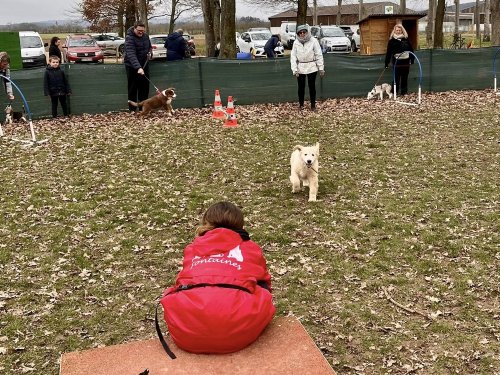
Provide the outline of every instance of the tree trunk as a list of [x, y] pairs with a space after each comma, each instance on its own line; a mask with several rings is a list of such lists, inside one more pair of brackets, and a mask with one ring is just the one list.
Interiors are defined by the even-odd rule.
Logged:
[[455, 25], [454, 32], [457, 36], [459, 33], [459, 24], [460, 6], [460, 0], [455, 0]]
[[171, 0], [171, 7], [169, 21], [169, 29], [168, 33], [170, 34], [174, 32], [175, 22], [175, 16], [177, 4], [177, 0]]
[[318, 25], [318, 21], [317, 8], [317, 0], [313, 0], [313, 25]]
[[359, 10], [358, 21], [362, 20], [363, 19], [364, 11], [363, 0], [359, 0]]
[[432, 48], [433, 46], [433, 32], [434, 28], [435, 0], [429, 0], [429, 8], [427, 17], [426, 36], [426, 40], [428, 48]]
[[342, 0], [338, 0], [338, 8], [336, 18], [336, 24], [338, 27], [341, 23], [341, 12]]
[[215, 57], [215, 50], [216, 42], [215, 44], [214, 23], [214, 4], [212, 0], [202, 0], [201, 3], [202, 7], [202, 11], [204, 19], [205, 45], [206, 43], [206, 56], [211, 57]]
[[491, 1], [490, 5], [491, 21], [491, 37], [492, 45], [495, 46], [500, 46], [500, 1]]
[[147, 4], [147, 0], [138, 0], [138, 5], [137, 9], [138, 15], [138, 19], [144, 23], [145, 25], [146, 32], [149, 33], [148, 20]]
[[232, 58], [236, 58], [236, 50], [235, 23], [236, 9], [235, 0], [223, 0], [221, 6], [221, 42], [220, 53], [219, 58], [224, 59]]
[[297, 26], [308, 23], [307, 22], [307, 0], [298, 0], [297, 9]]
[[400, 13], [402, 14], [406, 14], [406, 8], [407, 10], [406, 4], [406, 0], [400, 0]]
[[215, 39], [215, 43], [219, 43], [221, 40], [221, 7], [220, 0], [213, 0], [214, 8], [213, 20], [213, 24]]
[[136, 20], [135, 15], [136, 14], [135, 7], [135, 2], [131, 1], [130, 1], [126, 3], [125, 16], [125, 32], [131, 27], [133, 26]]
[[484, 41], [489, 41], [490, 39], [490, 0], [485, 0], [485, 11], [484, 30]]
[[434, 37], [434, 48], [443, 48], [443, 24], [445, 9], [445, 0], [438, 0], [437, 5], [435, 18]]
[[476, 39], [479, 39], [480, 37], [480, 13], [479, 4], [479, 0], [476, 0], [476, 5], [474, 17], [475, 18], [476, 32]]

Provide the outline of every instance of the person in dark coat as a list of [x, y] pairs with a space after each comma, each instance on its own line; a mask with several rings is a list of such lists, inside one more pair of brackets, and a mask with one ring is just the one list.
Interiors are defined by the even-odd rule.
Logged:
[[396, 93], [400, 93], [400, 95], [405, 95], [408, 91], [408, 77], [410, 69], [410, 65], [414, 63], [414, 55], [409, 53], [414, 51], [409, 40], [407, 32], [401, 24], [396, 24], [394, 27], [388, 42], [385, 60], [385, 68], [388, 68], [390, 61], [395, 68]]
[[62, 55], [61, 51], [59, 47], [60, 43], [60, 38], [56, 36], [55, 36], [51, 38], [48, 54], [50, 56], [57, 56], [59, 59], [61, 63], [62, 61]]
[[52, 107], [52, 117], [57, 118], [57, 111], [58, 103], [59, 101], [63, 110], [64, 116], [68, 116], [67, 96], [71, 94], [70, 86], [64, 71], [60, 67], [60, 60], [58, 56], [49, 56], [49, 64], [46, 69], [44, 77], [44, 96], [50, 96]]
[[274, 34], [266, 43], [264, 47], [264, 50], [267, 56], [267, 57], [271, 59], [276, 58], [276, 55], [275, 48], [280, 45], [280, 37], [278, 34]]
[[180, 60], [185, 58], [190, 55], [188, 48], [187, 41], [183, 38], [183, 29], [179, 29], [172, 33], [168, 35], [164, 45], [167, 51], [167, 61]]
[[[136, 22], [135, 25], [127, 30], [125, 41], [125, 48], [124, 63], [127, 76], [128, 100], [135, 102], [140, 102], [146, 100], [149, 94], [149, 67], [147, 63], [152, 51], [152, 46], [148, 35], [145, 31], [145, 24], [142, 22]], [[129, 111], [135, 112], [137, 108], [129, 104]]]

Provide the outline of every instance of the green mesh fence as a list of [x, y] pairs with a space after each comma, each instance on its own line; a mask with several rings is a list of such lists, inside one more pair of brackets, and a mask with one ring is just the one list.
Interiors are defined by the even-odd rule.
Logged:
[[7, 52], [10, 58], [10, 65], [11, 69], [22, 69], [22, 62], [20, 42], [19, 33], [17, 32], [0, 32], [0, 51]]
[[[197, 108], [213, 104], [215, 89], [219, 89], [224, 104], [230, 94], [238, 105], [261, 103], [297, 102], [297, 83], [291, 72], [289, 58], [270, 60], [220, 60], [208, 58], [197, 58], [188, 60], [167, 62], [150, 61], [151, 81], [159, 88], [175, 87], [177, 95], [174, 108]], [[463, 50], [421, 50], [416, 53], [422, 68], [422, 91], [439, 91], [493, 88], [493, 57], [498, 47]], [[127, 110], [127, 94], [125, 70], [123, 64], [105, 64], [95, 65], [72, 64], [63, 66], [68, 76], [73, 92], [70, 98], [71, 114], [92, 113], [102, 113]], [[384, 69], [384, 56], [333, 55], [328, 53], [325, 57], [325, 77], [317, 80], [318, 100], [339, 97], [364, 97], [371, 89]], [[10, 76], [23, 92], [29, 104], [33, 118], [50, 117], [50, 101], [43, 96], [43, 77], [45, 69], [36, 69], [13, 71]], [[411, 69], [409, 80], [409, 90], [416, 92], [419, 81], [419, 71], [417, 63]], [[391, 83], [392, 79], [392, 69], [386, 69], [379, 82]], [[150, 97], [156, 92], [151, 84]], [[5, 95], [0, 100], [6, 101]]]

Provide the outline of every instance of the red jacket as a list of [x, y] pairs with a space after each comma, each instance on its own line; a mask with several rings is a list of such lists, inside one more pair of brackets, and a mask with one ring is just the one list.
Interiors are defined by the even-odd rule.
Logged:
[[[176, 345], [184, 350], [195, 353], [228, 353], [238, 351], [255, 341], [271, 320], [275, 312], [271, 294], [271, 277], [266, 267], [266, 262], [260, 247], [252, 241], [243, 239], [237, 232], [224, 228], [217, 228], [198, 237], [184, 249], [183, 268], [177, 277], [175, 286], [165, 290], [161, 302], [169, 331]], [[245, 288], [249, 291], [215, 286], [196, 287], [192, 289], [176, 291], [180, 285], [202, 284], [229, 284]]]

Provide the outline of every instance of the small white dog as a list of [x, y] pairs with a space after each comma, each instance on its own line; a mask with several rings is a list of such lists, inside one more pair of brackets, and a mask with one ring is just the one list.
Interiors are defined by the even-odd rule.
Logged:
[[301, 189], [301, 181], [303, 186], [309, 186], [309, 201], [316, 201], [316, 198], [318, 190], [318, 169], [319, 165], [318, 161], [319, 153], [319, 142], [314, 146], [308, 146], [296, 145], [294, 148], [290, 158], [291, 170], [290, 180], [292, 184], [292, 193], [298, 193]]
[[384, 83], [380, 85], [375, 85], [373, 89], [368, 93], [367, 99], [371, 99], [379, 95], [379, 99], [383, 101], [384, 93], [386, 93], [389, 98], [392, 98], [392, 92], [391, 94], [392, 89], [391, 85], [386, 83]]

